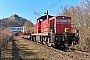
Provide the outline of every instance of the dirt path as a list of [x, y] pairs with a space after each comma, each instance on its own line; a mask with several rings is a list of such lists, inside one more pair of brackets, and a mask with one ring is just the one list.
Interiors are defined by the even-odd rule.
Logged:
[[47, 58], [37, 49], [35, 48], [37, 47], [30, 42], [25, 40], [26, 39], [22, 39], [19, 37], [14, 37], [14, 40], [10, 42], [9, 43], [7, 49], [3, 50], [2, 53], [2, 57], [3, 55], [2, 59], [13, 60], [42, 60], [44, 58], [46, 60], [48, 60], [48, 58]]

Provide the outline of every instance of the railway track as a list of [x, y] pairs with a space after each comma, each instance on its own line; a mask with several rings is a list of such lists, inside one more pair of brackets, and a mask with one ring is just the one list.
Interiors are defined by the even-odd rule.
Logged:
[[72, 51], [74, 50], [72, 50], [65, 52], [61, 50], [56, 49], [51, 47], [49, 47], [45, 45], [40, 44], [35, 42], [29, 41], [32, 42], [34, 45], [35, 43], [37, 48], [38, 46], [38, 48], [44, 55], [48, 56], [49, 59], [54, 60], [90, 60], [90, 53], [89, 52], [85, 52], [77, 50]]

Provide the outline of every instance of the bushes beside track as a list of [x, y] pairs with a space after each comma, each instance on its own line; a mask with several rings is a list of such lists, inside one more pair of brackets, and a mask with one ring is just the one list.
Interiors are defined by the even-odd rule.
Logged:
[[0, 46], [10, 39], [12, 37], [12, 33], [9, 33], [11, 32], [7, 29], [3, 29], [5, 30], [0, 29]]

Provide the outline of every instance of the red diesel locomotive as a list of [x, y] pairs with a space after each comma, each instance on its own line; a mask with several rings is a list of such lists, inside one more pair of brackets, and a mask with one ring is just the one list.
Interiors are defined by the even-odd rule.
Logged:
[[35, 33], [31, 34], [31, 38], [34, 42], [35, 41], [39, 42], [43, 44], [47, 44], [49, 46], [58, 47], [56, 46], [65, 47], [63, 48], [71, 46], [73, 43], [74, 45], [78, 44], [79, 40], [79, 33], [78, 35], [79, 31], [74, 29], [75, 32], [73, 32], [73, 29], [71, 23], [71, 17], [63, 16], [51, 16], [47, 14], [47, 15], [39, 17], [37, 20], [37, 22], [34, 26], [34, 32]]
[[[66, 48], [72, 45], [73, 44], [74, 45], [78, 44], [79, 40], [79, 31], [74, 29], [73, 29], [71, 22], [71, 17], [63, 16], [52, 16], [48, 15], [48, 11], [47, 10], [47, 15], [39, 17], [37, 20], [37, 22], [34, 26], [34, 33], [30, 34], [29, 38], [33, 41], [35, 41], [39, 42], [43, 44], [47, 44], [49, 46], [58, 47], [58, 46]], [[72, 31], [74, 30], [75, 32]], [[25, 36], [26, 38], [26, 35]]]

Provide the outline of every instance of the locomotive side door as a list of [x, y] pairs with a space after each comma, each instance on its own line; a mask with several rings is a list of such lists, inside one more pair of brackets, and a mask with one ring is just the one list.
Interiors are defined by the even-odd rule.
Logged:
[[[54, 30], [55, 32], [54, 27], [54, 19], [53, 19], [51, 20], [50, 21], [50, 30], [51, 42], [52, 43], [55, 43], [55, 35]], [[51, 45], [55, 46], [53, 44]]]
[[53, 19], [51, 20], [50, 21], [50, 32], [52, 30], [54, 34], [54, 19]]

